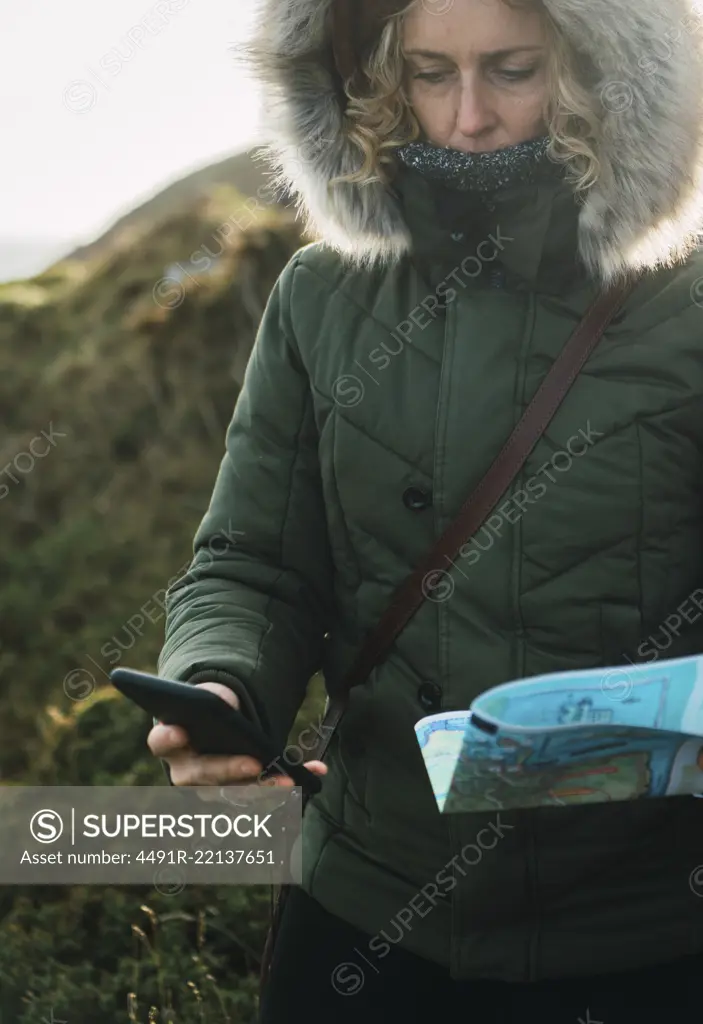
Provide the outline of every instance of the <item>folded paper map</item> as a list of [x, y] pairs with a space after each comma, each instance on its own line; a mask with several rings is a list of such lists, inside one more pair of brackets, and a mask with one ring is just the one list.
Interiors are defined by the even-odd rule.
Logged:
[[481, 694], [467, 711], [452, 711], [423, 717], [414, 726], [440, 813], [452, 813], [543, 806], [558, 806], [686, 794], [703, 795], [703, 655], [645, 664], [554, 673], [499, 685]]

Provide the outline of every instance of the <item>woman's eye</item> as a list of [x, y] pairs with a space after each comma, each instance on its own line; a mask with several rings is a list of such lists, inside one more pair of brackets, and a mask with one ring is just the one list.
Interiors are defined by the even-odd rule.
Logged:
[[441, 72], [426, 72], [416, 73], [413, 77], [417, 80], [425, 81], [431, 84], [438, 84], [446, 80], [448, 76], [448, 72]]
[[518, 81], [525, 80], [534, 75], [536, 68], [534, 67], [523, 69], [498, 69], [496, 73], [497, 75], [507, 81]]

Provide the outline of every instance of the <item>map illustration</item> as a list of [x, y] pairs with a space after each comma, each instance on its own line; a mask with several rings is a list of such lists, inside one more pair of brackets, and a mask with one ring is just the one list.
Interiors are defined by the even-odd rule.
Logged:
[[426, 716], [414, 726], [439, 811], [449, 813], [613, 801], [686, 794], [703, 795], [703, 656], [694, 656], [641, 665], [549, 674], [500, 685], [479, 695], [468, 711], [452, 711]]

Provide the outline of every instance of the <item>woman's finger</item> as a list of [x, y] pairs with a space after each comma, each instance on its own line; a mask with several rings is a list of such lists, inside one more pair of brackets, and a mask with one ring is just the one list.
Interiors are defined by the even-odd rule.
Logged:
[[[291, 777], [287, 775], [274, 775], [261, 784], [272, 785], [288, 788], [291, 788], [297, 785]], [[328, 766], [322, 762], [317, 760], [305, 762], [304, 766], [313, 774], [320, 776], [327, 774], [328, 770]]]
[[250, 757], [244, 755], [228, 756], [210, 755], [176, 754], [170, 760], [172, 782], [176, 785], [201, 786], [239, 783], [253, 785], [263, 770], [261, 763]]
[[189, 749], [190, 739], [186, 730], [180, 726], [168, 725], [160, 722], [152, 727], [147, 737], [147, 744], [152, 753], [158, 757], [166, 757], [175, 752]]

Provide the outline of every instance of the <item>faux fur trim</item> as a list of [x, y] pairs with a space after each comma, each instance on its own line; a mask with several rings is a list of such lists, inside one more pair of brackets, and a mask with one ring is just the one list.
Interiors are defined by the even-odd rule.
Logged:
[[[626, 272], [672, 264], [685, 258], [695, 246], [703, 224], [703, 132], [701, 119], [703, 99], [703, 11], [698, 14], [694, 0], [543, 0], [555, 22], [578, 49], [588, 57], [595, 71], [594, 89], [602, 102], [603, 116], [599, 179], [586, 196], [579, 218], [579, 252], [593, 276], [607, 283]], [[259, 0], [257, 27], [248, 52], [249, 65], [262, 86], [267, 158], [275, 172], [275, 184], [293, 195], [309, 229], [356, 264], [392, 263], [410, 249], [411, 237], [392, 193], [382, 185], [327, 184], [335, 177], [358, 168], [360, 155], [343, 134], [339, 86], [329, 58], [328, 16], [331, 0]]]

